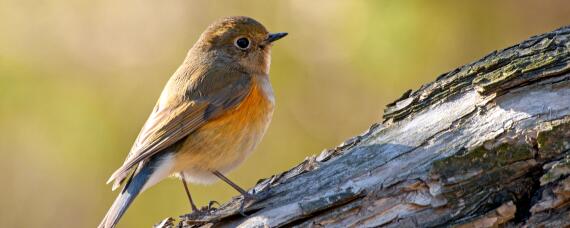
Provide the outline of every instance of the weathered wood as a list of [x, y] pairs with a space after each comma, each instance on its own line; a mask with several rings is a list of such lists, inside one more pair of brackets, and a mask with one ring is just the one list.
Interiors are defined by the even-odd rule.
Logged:
[[248, 218], [238, 214], [241, 198], [234, 198], [209, 215], [183, 215], [179, 222], [165, 221], [159, 227], [211, 227], [235, 227], [285, 226], [308, 227], [316, 226], [337, 227], [419, 227], [450, 226], [471, 227], [518, 226], [522, 225], [555, 227], [570, 226], [570, 26], [549, 33], [533, 37], [517, 45], [490, 54], [480, 60], [442, 75], [435, 81], [425, 85], [416, 91], [409, 91], [386, 108], [383, 124], [375, 124], [366, 132], [333, 149], [323, 151], [320, 155], [310, 157], [291, 170], [260, 181], [253, 189], [262, 199], [247, 207]]

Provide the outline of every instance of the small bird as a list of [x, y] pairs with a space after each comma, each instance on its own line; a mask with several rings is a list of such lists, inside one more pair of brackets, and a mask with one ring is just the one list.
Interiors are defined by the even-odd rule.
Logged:
[[245, 200], [254, 196], [223, 176], [243, 162], [259, 143], [266, 131], [272, 118], [275, 103], [274, 94], [269, 79], [272, 43], [284, 37], [288, 33], [269, 33], [263, 25], [252, 18], [240, 16], [219, 19], [208, 27], [189, 51], [184, 61], [168, 81], [148, 119], [142, 129], [122, 166], [112, 174], [107, 183], [113, 182], [113, 190], [117, 189], [126, 179], [126, 184], [98, 227], [105, 228], [115, 227], [120, 219], [137, 195], [169, 176], [174, 176], [181, 179], [193, 212], [201, 212], [194, 203], [187, 186], [187, 182], [209, 184], [221, 179], [242, 194]]

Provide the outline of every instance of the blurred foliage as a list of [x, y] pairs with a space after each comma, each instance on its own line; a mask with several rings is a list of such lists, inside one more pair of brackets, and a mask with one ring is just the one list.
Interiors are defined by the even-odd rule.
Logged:
[[[493, 50], [506, 47], [532, 35], [542, 33], [570, 23], [570, 3], [562, 0], [554, 1], [509, 0], [505, 1], [351, 1], [336, 0], [242, 1], [173, 0], [165, 1], [113, 0], [89, 1], [41, 0], [0, 0], [0, 150], [2, 154], [0, 161], [0, 227], [93, 227], [99, 222], [116, 195], [104, 182], [121, 163], [155, 102], [164, 84], [204, 28], [216, 18], [231, 15], [246, 15], [258, 19], [272, 31], [287, 31], [290, 35], [274, 46], [271, 75], [278, 102], [273, 122], [264, 140], [250, 159], [230, 175], [237, 183], [249, 188], [259, 179], [290, 168], [307, 156], [314, 154], [364, 130], [372, 123], [381, 119], [382, 108], [406, 90], [432, 80], [439, 74], [475, 60]], [[121, 223], [122, 227], [147, 227], [165, 217], [186, 213], [190, 210], [181, 183], [174, 180], [167, 180], [139, 196]], [[237, 194], [222, 182], [209, 186], [190, 186], [194, 196], [202, 206], [210, 200], [224, 201]]]

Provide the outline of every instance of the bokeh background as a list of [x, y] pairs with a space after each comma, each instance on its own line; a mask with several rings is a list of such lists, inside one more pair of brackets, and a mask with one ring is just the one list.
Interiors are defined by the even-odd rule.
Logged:
[[[274, 46], [271, 76], [277, 98], [277, 109], [266, 137], [251, 158], [229, 176], [244, 187], [251, 187], [257, 180], [288, 169], [310, 155], [315, 154], [365, 130], [371, 124], [381, 119], [383, 107], [409, 89], [430, 81], [440, 74], [477, 59], [494, 50], [514, 44], [532, 35], [546, 32], [570, 23], [570, 2], [521, 0], [495, 1], [384, 1], [304, 0], [273, 1], [115, 0], [83, 1], [51, 0], [0, 0], [0, 227], [96, 227], [116, 195], [104, 181], [121, 164], [140, 128], [148, 116], [163, 86], [202, 31], [210, 22], [222, 16], [245, 15], [256, 18], [272, 31], [287, 31], [290, 35]], [[175, 180], [167, 180], [140, 195], [121, 222], [122, 227], [148, 227], [166, 217], [185, 214], [189, 208], [181, 183]], [[211, 200], [224, 201], [238, 193], [222, 182], [209, 186], [189, 186], [201, 206]]]

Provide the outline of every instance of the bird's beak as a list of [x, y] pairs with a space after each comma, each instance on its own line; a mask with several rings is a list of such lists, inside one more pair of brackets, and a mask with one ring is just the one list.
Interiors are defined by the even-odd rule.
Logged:
[[288, 33], [284, 32], [280, 32], [282, 33], [270, 33], [267, 38], [266, 41], [269, 43], [271, 43], [284, 37], [288, 35]]

